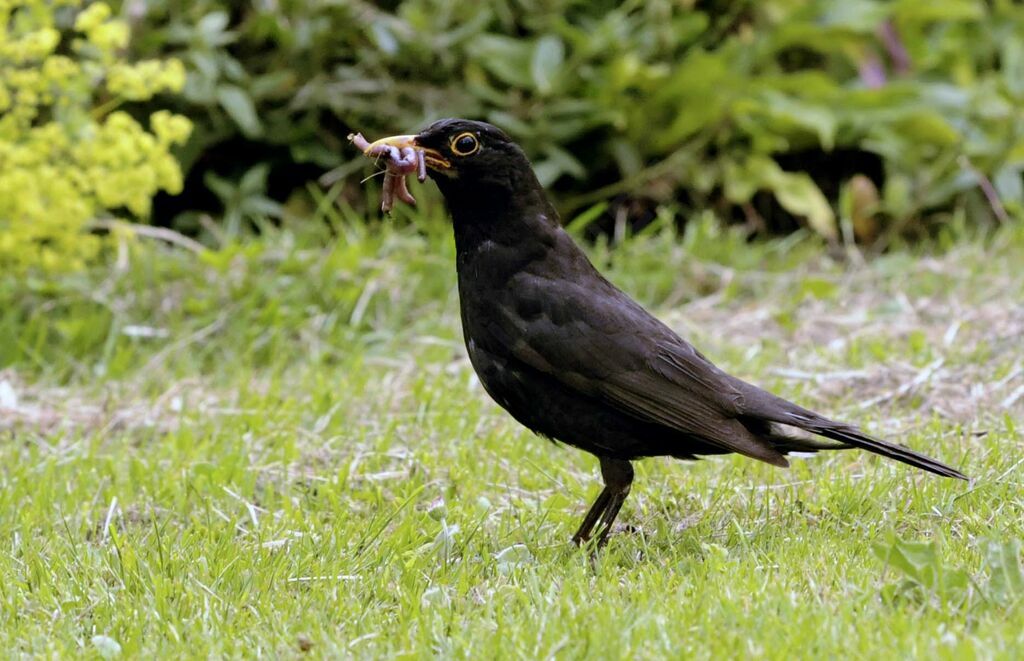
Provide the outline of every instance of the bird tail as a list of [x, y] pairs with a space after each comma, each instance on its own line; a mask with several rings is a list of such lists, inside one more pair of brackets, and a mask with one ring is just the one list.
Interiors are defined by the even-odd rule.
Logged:
[[805, 425], [796, 425], [806, 430], [850, 446], [867, 450], [871, 452], [924, 470], [941, 476], [967, 480], [967, 476], [953, 468], [927, 456], [900, 445], [887, 442], [870, 436], [851, 426], [824, 419], [817, 421], [810, 421]]
[[774, 443], [780, 451], [813, 451], [831, 449], [860, 448], [941, 476], [967, 480], [967, 476], [953, 468], [904, 446], [891, 443], [869, 436], [854, 426], [834, 421], [755, 387], [746, 384], [744, 417], [760, 420], [757, 426], [764, 428], [766, 422], [799, 429], [840, 443], [830, 447], [819, 441], [795, 438], [779, 434], [774, 425], [768, 425], [776, 438], [789, 440]]

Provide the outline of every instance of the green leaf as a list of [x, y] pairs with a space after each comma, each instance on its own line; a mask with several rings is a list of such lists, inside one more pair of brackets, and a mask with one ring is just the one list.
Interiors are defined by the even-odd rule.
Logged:
[[1001, 58], [1002, 72], [1007, 90], [1018, 99], [1024, 96], [1024, 42], [1018, 37], [1005, 40], [1002, 46]]
[[916, 582], [926, 587], [936, 588], [936, 567], [939, 561], [934, 543], [918, 542], [911, 542], [898, 539], [894, 539], [888, 544], [876, 544], [874, 549], [877, 556], [888, 564]]
[[620, 172], [624, 176], [630, 176], [635, 174], [643, 168], [643, 156], [637, 148], [635, 144], [630, 141], [620, 139], [616, 139], [611, 142], [610, 146], [611, 152], [615, 160]]
[[919, 0], [899, 0], [892, 5], [893, 16], [899, 21], [928, 23], [938, 21], [956, 22], [983, 18], [985, 10], [984, 5], [973, 0], [943, 0], [939, 2], [923, 2]]
[[1008, 205], [1012, 204], [1019, 207], [1024, 206], [1024, 177], [1022, 177], [1022, 171], [1020, 166], [1004, 166], [997, 171], [993, 178], [993, 183], [1003, 203]]
[[247, 137], [259, 137], [264, 132], [252, 101], [247, 92], [235, 85], [223, 85], [217, 88], [217, 98], [219, 103]]
[[380, 51], [390, 56], [396, 55], [399, 50], [399, 43], [395, 36], [388, 25], [383, 21], [379, 20], [373, 22], [370, 26], [369, 34], [374, 43]]
[[747, 203], [764, 183], [761, 177], [751, 168], [730, 159], [723, 162], [723, 174], [724, 194], [729, 201], [738, 204]]
[[1022, 568], [1022, 545], [1020, 540], [989, 540], [986, 551], [986, 561], [990, 574], [988, 582], [988, 589], [990, 597], [1000, 602], [1005, 603], [1024, 598], [1024, 568]]
[[548, 94], [553, 90], [554, 82], [558, 75], [564, 60], [565, 50], [563, 42], [556, 35], [546, 35], [537, 41], [532, 54], [530, 71], [535, 87], [540, 94]]
[[488, 116], [488, 121], [496, 125], [501, 127], [515, 137], [520, 140], [533, 136], [536, 132], [535, 127], [511, 113], [502, 111], [492, 111]]
[[826, 199], [812, 179], [806, 173], [794, 173], [783, 171], [774, 160], [765, 156], [754, 155], [741, 165], [728, 161], [724, 165], [724, 183], [726, 198], [735, 203], [745, 203], [758, 190], [770, 190], [782, 207], [792, 214], [806, 218], [809, 225], [819, 234], [830, 240], [838, 239], [838, 230], [834, 212]]
[[254, 99], [259, 100], [265, 97], [280, 96], [288, 93], [296, 85], [296, 77], [294, 72], [290, 71], [275, 71], [252, 79], [249, 85], [250, 94]]
[[767, 92], [764, 96], [764, 103], [760, 109], [769, 117], [769, 129], [789, 131], [791, 126], [814, 133], [817, 137], [823, 149], [830, 152], [834, 146], [838, 122], [838, 118], [834, 111], [830, 108], [805, 102], [799, 99], [774, 92]]
[[[726, 53], [709, 53], [699, 49], [692, 49], [673, 69], [671, 77], [659, 84], [656, 92], [648, 101], [648, 106], [642, 116], [649, 122], [638, 127], [645, 135], [646, 141], [651, 142], [659, 149], [674, 149], [682, 141], [720, 121], [727, 113], [728, 105], [741, 82], [730, 68]], [[650, 126], [650, 121], [660, 119], [656, 113], [658, 108], [670, 109], [669, 115], [664, 118], [668, 126]]]
[[210, 171], [204, 174], [204, 183], [208, 189], [214, 193], [226, 208], [236, 196], [236, 186], [229, 180], [219, 176], [215, 173]]
[[606, 202], [599, 202], [578, 214], [575, 218], [571, 219], [565, 226], [567, 231], [578, 236], [584, 231], [589, 224], [601, 216], [610, 205]]
[[819, 234], [830, 240], [837, 240], [838, 233], [835, 215], [827, 200], [809, 175], [802, 173], [793, 173], [781, 172], [775, 178], [771, 187], [779, 204], [792, 214], [805, 217], [809, 225]]
[[473, 61], [503, 82], [517, 87], [532, 88], [534, 83], [530, 75], [530, 64], [533, 50], [529, 42], [505, 36], [492, 34], [484, 34], [476, 37], [467, 47]]
[[825, 28], [832, 28], [841, 27], [853, 31], [869, 34], [873, 33], [887, 16], [888, 8], [882, 3], [872, 0], [845, 0], [841, 2], [822, 3], [824, 6], [815, 23]]
[[238, 185], [238, 189], [242, 196], [257, 195], [265, 192], [267, 179], [270, 167], [268, 163], [259, 163], [246, 171], [240, 180]]
[[196, 24], [196, 31], [207, 45], [212, 46], [219, 46], [229, 43], [233, 40], [232, 35], [226, 32], [230, 19], [228, 13], [224, 11], [214, 11], [203, 16]]
[[941, 146], [954, 145], [960, 141], [960, 134], [940, 113], [930, 110], [922, 109], [912, 113], [894, 123], [894, 127], [899, 131], [902, 137], [911, 141]]
[[909, 177], [903, 174], [895, 173], [887, 178], [883, 187], [883, 203], [885, 211], [896, 218], [903, 218], [912, 212], [913, 207], [912, 194], [913, 184]]
[[580, 179], [585, 177], [586, 171], [582, 164], [568, 152], [552, 145], [545, 149], [546, 158], [537, 162], [534, 167], [535, 173], [542, 185], [549, 186], [565, 173]]
[[284, 207], [280, 204], [272, 200], [262, 196], [255, 196], [246, 199], [241, 206], [242, 210], [249, 216], [263, 216], [271, 218], [281, 218], [284, 213]]

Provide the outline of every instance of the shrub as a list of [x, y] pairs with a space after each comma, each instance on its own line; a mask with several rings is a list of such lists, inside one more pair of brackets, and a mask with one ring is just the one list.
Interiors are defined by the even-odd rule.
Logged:
[[146, 218], [156, 191], [181, 192], [183, 176], [169, 148], [186, 141], [192, 126], [185, 117], [158, 110], [150, 114], [148, 130], [118, 106], [125, 102], [147, 100], [163, 90], [180, 90], [186, 76], [181, 62], [152, 60], [129, 63], [120, 54], [129, 40], [128, 24], [111, 18], [107, 4], [94, 2], [79, 10], [77, 1], [0, 0], [0, 270], [10, 273], [36, 268], [52, 272], [80, 267], [100, 250], [102, 241], [89, 224], [102, 215], [119, 214], [132, 218]]
[[197, 193], [207, 170], [238, 180], [253, 163], [266, 163], [271, 197], [281, 201], [321, 170], [339, 167], [339, 176], [364, 166], [342, 140], [352, 127], [370, 134], [411, 130], [438, 116], [457, 115], [485, 118], [510, 130], [534, 159], [542, 181], [553, 186], [564, 211], [626, 193], [657, 203], [678, 201], [685, 207], [714, 207], [727, 216], [782, 226], [804, 218], [823, 235], [837, 234], [836, 211], [867, 235], [877, 226], [916, 226], [920, 218], [962, 213], [974, 218], [1019, 216], [1024, 208], [1024, 120], [1018, 110], [1024, 95], [1024, 7], [1009, 0], [893, 0], [795, 0], [596, 2], [509, 3], [502, 0], [407, 0], [396, 3], [292, 1], [240, 5], [219, 0], [145, 2], [136, 45], [146, 55], [175, 53], [191, 72], [179, 110], [195, 120], [198, 128], [186, 156]]

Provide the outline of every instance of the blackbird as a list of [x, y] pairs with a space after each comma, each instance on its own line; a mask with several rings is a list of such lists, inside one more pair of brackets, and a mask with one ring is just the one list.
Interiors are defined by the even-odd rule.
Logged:
[[460, 119], [437, 120], [417, 135], [394, 136], [372, 143], [377, 147], [413, 148], [421, 152], [452, 216], [457, 254], [456, 261], [462, 326], [469, 358], [487, 393], [519, 422], [537, 434], [584, 450], [598, 457], [605, 485], [572, 539], [578, 544], [586, 543], [596, 531], [597, 546], [602, 546], [635, 477], [631, 461], [645, 457], [666, 456], [690, 460], [706, 455], [737, 453], [778, 466], [788, 466], [787, 453], [860, 448], [942, 476], [967, 479], [962, 473], [913, 450], [871, 437], [852, 425], [834, 421], [725, 373], [640, 305], [605, 279], [560, 225], [558, 216], [523, 152], [503, 131], [487, 123]]

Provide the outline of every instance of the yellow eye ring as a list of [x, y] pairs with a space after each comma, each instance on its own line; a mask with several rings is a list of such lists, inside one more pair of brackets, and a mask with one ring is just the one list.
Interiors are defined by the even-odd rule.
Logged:
[[479, 150], [480, 146], [478, 139], [472, 132], [463, 132], [452, 139], [450, 143], [450, 148], [453, 154], [460, 156], [468, 156], [474, 154]]

